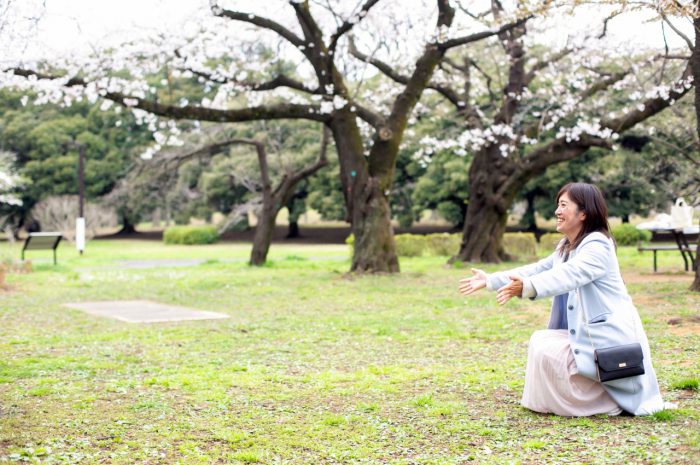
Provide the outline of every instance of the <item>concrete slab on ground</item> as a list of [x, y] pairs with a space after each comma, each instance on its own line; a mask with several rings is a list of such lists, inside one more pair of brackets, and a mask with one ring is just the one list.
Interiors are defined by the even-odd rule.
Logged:
[[111, 318], [130, 323], [147, 323], [170, 322], [229, 318], [229, 315], [213, 312], [196, 310], [179, 306], [167, 305], [145, 300], [134, 300], [130, 301], [104, 301], [69, 303], [63, 305], [67, 307], [80, 310], [92, 315]]

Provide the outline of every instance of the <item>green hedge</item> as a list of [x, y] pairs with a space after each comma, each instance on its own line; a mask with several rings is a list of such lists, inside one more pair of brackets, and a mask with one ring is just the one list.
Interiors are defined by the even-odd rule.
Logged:
[[209, 244], [217, 242], [219, 239], [219, 235], [216, 228], [213, 226], [173, 226], [165, 230], [163, 237], [165, 244], [182, 244], [186, 245], [205, 244]]
[[623, 246], [636, 245], [641, 241], [649, 241], [652, 236], [651, 232], [646, 230], [640, 230], [628, 223], [624, 223], [617, 226], [613, 227], [611, 232], [617, 244]]
[[505, 233], [503, 239], [503, 246], [506, 253], [516, 258], [529, 259], [536, 257], [537, 251], [537, 244], [535, 236], [533, 233], [528, 233], [518, 232], [516, 233]]
[[554, 252], [556, 248], [559, 243], [564, 237], [561, 233], [546, 233], [541, 236], [538, 246], [539, 250], [550, 253]]
[[427, 242], [426, 237], [422, 235], [406, 234], [399, 234], [394, 237], [395, 241], [397, 255], [405, 257], [414, 257], [423, 255], [427, 250]]
[[[450, 257], [458, 253], [462, 237], [462, 233], [437, 233], [424, 235], [416, 234], [399, 234], [394, 237], [398, 257], [437, 256]], [[505, 251], [511, 255], [522, 258], [531, 258], [536, 256], [536, 241], [533, 233], [506, 233], [503, 238]], [[351, 234], [345, 241], [353, 250], [354, 238]]]
[[[461, 234], [438, 233], [425, 235], [415, 234], [399, 234], [394, 236], [397, 255], [401, 257], [413, 257], [425, 255], [434, 256], [444, 256], [448, 257], [456, 254], [459, 249], [461, 238]], [[353, 251], [354, 239], [354, 235], [351, 234], [345, 241], [350, 247], [351, 255]]]
[[458, 233], [449, 234], [447, 233], [438, 233], [434, 234], [429, 234], [425, 236], [427, 252], [429, 255], [450, 257], [458, 253], [461, 244], [462, 234]]

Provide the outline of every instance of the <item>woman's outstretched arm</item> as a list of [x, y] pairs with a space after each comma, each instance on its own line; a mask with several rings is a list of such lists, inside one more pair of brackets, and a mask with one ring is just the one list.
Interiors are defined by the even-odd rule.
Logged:
[[471, 269], [473, 276], [463, 279], [459, 281], [459, 292], [463, 295], [467, 296], [472, 294], [481, 289], [486, 287], [487, 280], [489, 275], [482, 270], [474, 268]]

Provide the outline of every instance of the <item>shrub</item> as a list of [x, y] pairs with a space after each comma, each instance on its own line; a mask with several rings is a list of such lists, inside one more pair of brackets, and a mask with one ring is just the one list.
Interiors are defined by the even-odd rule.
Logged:
[[427, 242], [425, 237], [421, 235], [407, 234], [400, 234], [395, 236], [396, 252], [398, 256], [411, 257], [422, 256], [426, 248], [426, 244]]
[[628, 223], [624, 223], [612, 228], [612, 234], [617, 244], [621, 246], [635, 245], [641, 241], [649, 241], [652, 235], [650, 231], [636, 229], [636, 227]]
[[219, 238], [218, 232], [214, 226], [174, 226], [166, 229], [163, 235], [163, 239], [166, 244], [182, 244], [186, 245], [205, 244], [209, 244], [217, 242]]
[[564, 236], [560, 233], [546, 233], [540, 237], [539, 245], [539, 249], [550, 253], [553, 252], [561, 240]]
[[534, 233], [529, 233], [518, 232], [516, 233], [505, 233], [503, 239], [503, 244], [505, 252], [513, 256], [520, 258], [531, 258], [536, 256], [537, 244]]
[[[40, 223], [42, 231], [57, 231], [62, 233], [66, 241], [75, 242], [76, 224], [79, 201], [78, 196], [74, 195], [49, 196], [38, 203], [32, 208], [31, 216]], [[85, 232], [85, 239], [90, 240], [102, 229], [110, 228], [117, 225], [117, 218], [114, 209], [104, 206], [99, 203], [86, 201], [84, 207], [86, 225]]]
[[439, 233], [437, 234], [430, 234], [426, 235], [424, 240], [428, 254], [436, 256], [451, 256], [458, 253], [461, 241], [461, 234], [457, 233], [452, 234], [444, 233]]

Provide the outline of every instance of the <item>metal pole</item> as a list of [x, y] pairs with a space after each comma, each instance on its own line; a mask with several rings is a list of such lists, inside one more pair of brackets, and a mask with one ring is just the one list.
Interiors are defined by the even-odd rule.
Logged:
[[79, 216], [76, 221], [76, 246], [81, 256], [83, 254], [85, 243], [85, 228], [84, 205], [84, 177], [85, 149], [84, 145], [76, 142], [75, 144], [79, 150], [78, 181], [79, 207]]
[[85, 149], [83, 144], [79, 144], [79, 161], [78, 178], [79, 200], [79, 217], [84, 218], [84, 163]]

